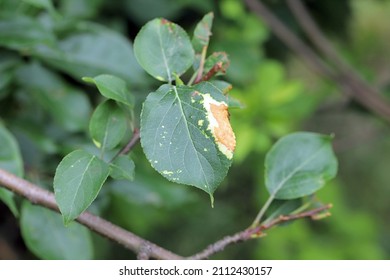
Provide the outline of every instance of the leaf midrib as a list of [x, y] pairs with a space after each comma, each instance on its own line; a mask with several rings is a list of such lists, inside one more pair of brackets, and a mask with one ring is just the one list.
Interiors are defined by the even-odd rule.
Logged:
[[188, 136], [191, 140], [190, 143], [191, 141], [192, 146], [195, 151], [197, 155], [196, 158], [200, 166], [201, 166], [202, 172], [203, 177], [206, 183], [206, 186], [209, 194], [212, 194], [210, 189], [210, 185], [208, 181], [206, 175], [205, 177], [205, 172], [199, 158], [197, 149], [195, 147], [193, 143], [193, 139], [192, 139], [188, 125], [188, 122], [185, 116], [181, 101], [181, 100], [178, 94], [176, 86], [173, 86], [174, 92], [175, 92], [175, 96], [178, 101], [181, 114], [185, 121], [185, 126]]
[[275, 191], [270, 195], [274, 198], [277, 194], [282, 188], [285, 183], [297, 173], [297, 172], [314, 158], [318, 155], [317, 154], [327, 145], [323, 145], [320, 149], [307, 159], [290, 173], [290, 174], [283, 179], [275, 189]]
[[158, 28], [157, 31], [160, 44], [161, 51], [164, 63], [168, 77], [168, 78], [169, 83], [172, 79], [171, 78], [171, 74], [169, 68], [167, 59], [163, 46], [161, 32], [161, 28]]
[[76, 197], [78, 194], [85, 176], [88, 170], [90, 165], [91, 165], [93, 160], [94, 160], [95, 156], [91, 156], [91, 158], [88, 163], [86, 167], [80, 177], [81, 177], [81, 179], [78, 184], [76, 191], [74, 194], [73, 199], [72, 198], [71, 203], [72, 201], [69, 213], [69, 215], [70, 217], [72, 212], [73, 214], [73, 211], [75, 203]]

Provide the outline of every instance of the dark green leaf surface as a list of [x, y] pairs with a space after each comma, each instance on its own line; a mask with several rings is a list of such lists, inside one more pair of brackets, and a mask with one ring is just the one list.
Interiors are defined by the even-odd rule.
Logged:
[[79, 224], [74, 222], [65, 227], [62, 222], [61, 215], [52, 211], [39, 206], [35, 206], [25, 201], [22, 206], [21, 217], [21, 232], [26, 245], [38, 258], [49, 260], [68, 260], [93, 259], [93, 246], [90, 232], [84, 227]]
[[129, 182], [128, 180], [115, 180], [111, 181], [110, 190], [114, 196], [116, 196], [125, 201], [126, 208], [130, 205], [136, 205], [144, 207], [154, 206], [160, 209], [162, 207], [168, 209], [179, 207], [184, 207], [190, 203], [196, 201], [197, 196], [193, 193], [187, 191], [180, 185], [171, 182], [160, 176], [153, 176], [149, 173], [147, 174], [143, 173], [144, 170], [140, 169], [137, 173], [133, 181]]
[[59, 10], [65, 18], [80, 18], [82, 19], [87, 18], [92, 18], [97, 15], [101, 7], [104, 3], [104, 0], [69, 0], [65, 1], [61, 1], [58, 3], [59, 7]]
[[[2, 51], [1, 50], [0, 57], [0, 100], [4, 94], [5, 96], [7, 91], [3, 90], [5, 89], [9, 86], [14, 78], [14, 69], [17, 65], [21, 63], [20, 59], [14, 54], [12, 52]], [[4, 92], [3, 94], [1, 93]]]
[[23, 2], [25, 2], [31, 5], [35, 6], [39, 8], [43, 8], [48, 10], [49, 11], [53, 11], [54, 9], [52, 2], [49, 0], [23, 0]]
[[19, 214], [19, 213], [18, 209], [14, 200], [14, 194], [10, 191], [1, 187], [0, 188], [0, 201], [2, 201], [10, 210], [13, 214], [13, 215], [17, 217]]
[[209, 111], [210, 103], [221, 104], [226, 104], [226, 99], [222, 92], [211, 84], [206, 82], [193, 87], [183, 86], [176, 87], [167, 85], [163, 85], [155, 92], [150, 93], [144, 104], [141, 119], [141, 143], [148, 159], [154, 168], [169, 180], [179, 183], [195, 186], [207, 192], [211, 196], [226, 175], [232, 159], [233, 151], [227, 149], [223, 144], [218, 142], [211, 130], [210, 120], [214, 125], [215, 121]]
[[194, 58], [194, 51], [187, 33], [179, 26], [165, 19], [159, 18], [148, 22], [140, 31], [136, 37], [134, 43], [134, 49], [135, 55], [140, 65], [151, 75], [157, 79], [163, 81], [172, 81], [175, 79], [175, 75], [180, 76], [192, 65]]
[[103, 74], [93, 78], [85, 77], [82, 79], [87, 82], [94, 83], [98, 89], [101, 94], [107, 98], [112, 99], [125, 104], [128, 106], [133, 107], [134, 103], [133, 98], [129, 90], [125, 81], [117, 77], [111, 75]]
[[48, 30], [38, 21], [35, 19], [19, 15], [20, 16], [0, 17], [0, 46], [13, 49], [20, 50], [29, 50], [34, 47], [41, 44], [46, 44], [50, 45], [54, 44], [55, 40], [54, 35]]
[[[0, 168], [12, 173], [20, 177], [24, 176], [23, 175], [23, 164], [21, 155], [16, 141], [12, 135], [8, 131], [5, 127], [0, 124]], [[15, 194], [3, 188], [0, 188], [0, 200], [4, 202], [9, 208], [16, 217], [18, 214], [18, 210], [15, 203], [13, 198]]]
[[54, 179], [54, 185], [55, 197], [63, 217], [65, 225], [77, 217], [88, 208], [97, 196], [102, 186], [109, 174], [109, 165], [96, 157], [82, 150], [76, 150], [65, 157], [61, 162], [57, 168]]
[[134, 173], [135, 165], [133, 161], [129, 156], [125, 155], [119, 155], [110, 165], [110, 176], [115, 179], [119, 180], [123, 180], [123, 179], [131, 181], [134, 179]]
[[281, 139], [271, 148], [266, 157], [266, 172], [265, 176], [266, 180], [266, 186], [271, 195], [277, 199], [292, 199], [302, 197], [313, 193], [325, 185], [325, 183], [336, 175], [337, 171], [337, 160], [333, 152], [331, 143], [332, 137], [315, 133], [301, 132], [297, 132], [289, 135]]
[[124, 136], [126, 131], [127, 126], [127, 122], [126, 115], [122, 109], [118, 107], [114, 101], [108, 100], [99, 105], [95, 110], [91, 118], [89, 127], [90, 133], [96, 146], [103, 151], [111, 149], [115, 147], [120, 143]]
[[224, 52], [215, 52], [212, 54], [206, 59], [204, 67], [204, 74], [207, 74], [212, 68], [217, 67], [217, 71], [215, 75], [220, 75], [225, 73], [230, 64], [230, 62], [226, 53]]
[[69, 36], [59, 42], [58, 49], [50, 48], [43, 46], [36, 48], [34, 54], [41, 59], [53, 66], [71, 75], [76, 79], [83, 77], [94, 77], [104, 73], [109, 73], [130, 81], [134, 84], [140, 84], [144, 83], [144, 73], [135, 60], [131, 43], [121, 35], [117, 33], [97, 25], [94, 25], [81, 32], [74, 32]]
[[273, 201], [273, 202], [267, 212], [268, 213], [270, 213], [265, 221], [263, 221], [263, 224], [266, 224], [276, 218], [277, 218], [282, 215], [288, 215], [299, 208], [302, 204], [302, 199], [295, 199], [291, 200], [279, 200]]
[[88, 121], [90, 114], [90, 106], [89, 101], [84, 93], [75, 88], [69, 86], [60, 76], [41, 65], [37, 63], [32, 63], [19, 68], [17, 72], [17, 78], [20, 85], [27, 90], [28, 93], [33, 95], [36, 102], [50, 114], [56, 121], [56, 122], [69, 131], [75, 131], [84, 130], [88, 125]]
[[211, 31], [214, 15], [211, 11], [210, 13], [206, 14], [203, 18], [197, 25], [194, 31], [194, 35], [192, 41], [193, 46], [196, 53], [201, 53], [203, 48], [204, 47], [208, 46], [210, 37], [212, 35]]

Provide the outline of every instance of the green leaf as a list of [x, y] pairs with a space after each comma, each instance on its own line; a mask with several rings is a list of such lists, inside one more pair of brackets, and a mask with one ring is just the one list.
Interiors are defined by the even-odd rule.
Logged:
[[134, 43], [134, 49], [135, 55], [140, 65], [151, 75], [157, 79], [163, 81], [172, 81], [175, 79], [175, 75], [180, 76], [192, 65], [194, 58], [194, 52], [189, 38], [185, 31], [180, 26], [165, 19], [159, 18], [148, 22], [140, 31], [136, 37]]
[[63, 224], [60, 214], [39, 206], [35, 206], [25, 201], [22, 206], [21, 217], [21, 230], [22, 236], [28, 248], [37, 256], [42, 259], [53, 260], [63, 260], [67, 259], [71, 260], [88, 259], [93, 259], [93, 248], [92, 239], [89, 231], [84, 227], [77, 223], [70, 223], [66, 228]]
[[125, 81], [117, 77], [111, 75], [103, 74], [93, 78], [87, 77], [82, 78], [84, 81], [95, 84], [101, 94], [107, 98], [112, 99], [127, 105], [132, 108], [134, 104], [133, 97], [130, 92]]
[[3, 188], [0, 185], [0, 201], [2, 201], [10, 210], [15, 217], [16, 217], [20, 214], [19, 213], [18, 209], [14, 200], [14, 193], [8, 190]]
[[214, 68], [216, 72], [215, 72], [214, 76], [221, 75], [225, 74], [230, 64], [230, 62], [226, 53], [224, 52], [215, 52], [212, 54], [206, 59], [204, 67], [204, 74], [206, 74]]
[[98, 14], [104, 3], [104, 0], [68, 0], [66, 1], [60, 1], [58, 4], [62, 15], [66, 18], [82, 18], [80, 19], [88, 18], [92, 18], [98, 15]]
[[6, 89], [11, 84], [13, 79], [14, 79], [14, 68], [21, 62], [18, 56], [11, 52], [5, 51], [1, 51], [0, 54], [0, 99], [1, 99], [9, 92], [3, 89]]
[[34, 47], [38, 45], [43, 44], [53, 45], [55, 41], [55, 38], [53, 34], [43, 26], [40, 22], [35, 19], [31, 18], [18, 14], [18, 16], [13, 15], [4, 17], [0, 17], [0, 46], [12, 49], [25, 51], [30, 50]]
[[134, 172], [135, 166], [133, 161], [129, 156], [125, 155], [119, 155], [110, 165], [110, 176], [115, 179], [118, 180], [123, 180], [123, 179], [131, 181], [134, 180]]
[[[12, 135], [5, 127], [0, 124], [0, 168], [12, 173], [22, 178], [24, 172], [22, 158], [16, 141]], [[7, 190], [0, 187], [0, 200], [4, 202], [9, 208], [15, 216], [18, 216], [18, 210], [14, 200], [14, 194]]]
[[54, 179], [54, 185], [55, 197], [63, 217], [65, 225], [76, 218], [91, 205], [97, 196], [102, 186], [109, 174], [109, 168], [108, 164], [96, 157], [82, 150], [76, 150], [67, 155], [60, 163], [57, 168]]
[[[196, 201], [197, 197], [195, 194], [187, 191], [180, 185], [171, 182], [160, 176], [153, 176], [149, 173], [145, 173], [141, 168], [137, 173], [133, 181], [117, 180], [111, 181], [109, 191], [115, 196], [121, 199], [127, 207], [131, 205], [138, 205], [138, 207], [143, 207], [147, 208], [151, 206], [167, 209], [173, 209], [171, 208], [181, 209], [185, 208], [185, 206]], [[117, 207], [121, 207], [119, 204]]]
[[221, 80], [211, 80], [210, 83], [211, 83], [226, 95], [233, 87], [232, 84], [229, 83], [225, 81]]
[[107, 100], [99, 105], [95, 110], [91, 118], [89, 127], [90, 133], [96, 146], [103, 151], [112, 149], [118, 145], [124, 137], [126, 130], [127, 126], [127, 122], [126, 115], [122, 109], [113, 101]]
[[130, 81], [134, 84], [140, 84], [144, 83], [144, 73], [138, 64], [134, 56], [131, 43], [124, 37], [120, 34], [98, 25], [90, 25], [82, 24], [86, 28], [79, 32], [72, 30], [69, 36], [60, 41], [57, 48], [52, 48], [45, 46], [40, 46], [36, 48], [33, 54], [52, 66], [67, 73], [77, 79], [81, 77], [94, 77], [104, 73], [109, 73]]
[[19, 68], [17, 72], [17, 77], [19, 84], [27, 90], [29, 94], [33, 95], [35, 101], [39, 103], [55, 120], [59, 124], [66, 129], [70, 131], [78, 131], [83, 130], [87, 127], [91, 109], [89, 101], [85, 94], [77, 89], [69, 86], [59, 75], [42, 66], [40, 63], [32, 63]]
[[210, 83], [211, 83], [221, 91], [224, 93], [228, 101], [228, 107], [231, 108], [239, 108], [241, 109], [246, 107], [238, 100], [234, 98], [230, 95], [228, 94], [232, 89], [233, 88], [231, 84], [225, 81], [221, 80], [218, 80], [214, 79], [216, 80], [211, 80]]
[[265, 176], [266, 186], [271, 196], [277, 199], [292, 199], [301, 197], [312, 194], [325, 185], [327, 181], [335, 177], [337, 172], [337, 160], [333, 152], [331, 143], [332, 137], [308, 132], [297, 132], [289, 135], [279, 140], [271, 149], [266, 156], [265, 169]]
[[25, 2], [36, 7], [41, 8], [47, 9], [49, 11], [54, 11], [54, 7], [51, 1], [49, 0], [23, 0], [23, 2]]
[[266, 224], [276, 218], [277, 218], [282, 215], [288, 215], [302, 206], [302, 199], [298, 198], [300, 199], [286, 200], [279, 200], [273, 201], [273, 202], [267, 212], [271, 215], [267, 215], [267, 219], [261, 223]]
[[[231, 129], [227, 114], [226, 98], [218, 89], [208, 82], [198, 84], [194, 87], [182, 86], [177, 87], [166, 85], [161, 86], [157, 91], [149, 94], [144, 104], [141, 116], [141, 143], [148, 160], [157, 171], [169, 180], [179, 183], [191, 185], [199, 188], [210, 194], [210, 197], [226, 175], [232, 160], [235, 143], [234, 133]], [[221, 109], [219, 118], [215, 109]], [[217, 128], [218, 124], [221, 131]]]
[[212, 35], [211, 31], [214, 15], [211, 11], [210, 13], [206, 14], [202, 19], [197, 25], [194, 31], [194, 35], [192, 40], [192, 44], [196, 53], [201, 53], [203, 48], [208, 46], [210, 37]]

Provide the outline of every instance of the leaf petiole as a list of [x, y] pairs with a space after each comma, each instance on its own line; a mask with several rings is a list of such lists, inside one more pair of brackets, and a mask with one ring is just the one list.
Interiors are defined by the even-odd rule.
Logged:
[[257, 227], [260, 223], [260, 222], [264, 215], [267, 210], [275, 198], [274, 194], [273, 196], [272, 194], [265, 203], [252, 223], [250, 227], [253, 228]]

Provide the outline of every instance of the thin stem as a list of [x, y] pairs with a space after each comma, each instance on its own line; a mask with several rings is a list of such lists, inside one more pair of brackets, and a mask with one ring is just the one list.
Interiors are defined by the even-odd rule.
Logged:
[[304, 218], [309, 217], [316, 220], [316, 216], [320, 213], [331, 208], [333, 204], [328, 204], [323, 206], [300, 213], [288, 215], [282, 215], [270, 221], [269, 223], [261, 225], [257, 225], [256, 227], [250, 227], [233, 235], [227, 236], [208, 246], [200, 252], [188, 258], [191, 259], [206, 259], [215, 254], [219, 252], [224, 250], [229, 245], [250, 240], [264, 237], [265, 235], [264, 231], [268, 230], [280, 224], [290, 221]]
[[[333, 68], [326, 64], [322, 58], [301, 40], [259, 0], [244, 0], [248, 7], [262, 20], [266, 23], [277, 37], [288, 47], [293, 51], [312, 69], [319, 74], [336, 83], [342, 90], [346, 96], [352, 98], [365, 107], [384, 119], [390, 122], [390, 102], [385, 98], [374, 88], [366, 83], [356, 74], [352, 74], [351, 68], [344, 69], [338, 58]], [[321, 49], [330, 60], [335, 52], [331, 53], [322, 47]], [[308, 35], [312, 34], [307, 30]], [[313, 33], [313, 29], [309, 30]], [[319, 37], [317, 33], [317, 41]]]
[[217, 63], [212, 67], [208, 73], [207, 73], [202, 77], [201, 81], [207, 81], [209, 80], [215, 75], [222, 69], [223, 69], [223, 67], [222, 62], [219, 62]]
[[203, 72], [204, 68], [204, 64], [206, 59], [207, 49], [207, 45], [205, 46], [203, 46], [202, 50], [200, 63], [199, 68], [199, 70], [196, 78], [194, 82], [195, 84], [200, 82], [202, 79]]
[[251, 228], [253, 228], [259, 225], [261, 220], [265, 213], [267, 209], [268, 209], [275, 197], [272, 194], [265, 203], [254, 220], [251, 225]]
[[[146, 257], [143, 248], [148, 247], [148, 258], [165, 259], [183, 259], [183, 257], [179, 256], [148, 241], [100, 217], [94, 215], [88, 212], [84, 212], [77, 218], [77, 222], [84, 225], [97, 233], [114, 241], [135, 252], [139, 252], [142, 248], [143, 257]], [[60, 212], [53, 193], [41, 188], [2, 169], [0, 169], [0, 185], [13, 192], [20, 195], [35, 204], [40, 205], [52, 210]]]
[[[184, 259], [182, 256], [175, 254], [116, 225], [100, 217], [94, 215], [88, 212], [84, 212], [75, 220], [99, 234], [112, 240], [137, 253], [138, 259], [148, 259], [152, 258], [159, 259]], [[282, 215], [272, 220], [268, 223], [254, 227], [250, 227], [231, 236], [227, 236], [208, 246], [201, 252], [187, 258], [190, 259], [205, 259], [216, 253], [224, 250], [228, 245], [253, 239], [263, 237], [265, 231], [279, 224], [289, 221], [306, 217], [310, 217], [315, 220], [323, 211], [332, 208], [331, 203], [305, 212], [283, 216]], [[58, 206], [55, 200], [54, 194], [12, 174], [0, 168], [0, 185], [13, 192], [20, 195], [35, 204], [40, 205], [49, 209], [59, 212]], [[266, 204], [270, 204], [270, 197], [267, 202], [263, 207], [264, 210]]]
[[383, 98], [376, 88], [373, 87], [363, 80], [360, 74], [355, 71], [339, 54], [317, 25], [316, 23], [310, 15], [304, 4], [299, 0], [287, 0], [287, 4], [302, 28], [310, 40], [323, 55], [327, 58], [328, 62], [336, 68], [340, 73], [340, 83], [346, 82], [348, 86], [353, 88], [353, 97], [363, 103], [363, 104], [379, 114], [388, 118], [390, 114], [390, 106], [388, 101]]
[[290, 29], [285, 26], [283, 22], [278, 19], [262, 2], [257, 0], [245, 0], [245, 2], [250, 9], [263, 21], [267, 24], [276, 36], [284, 43], [299, 55], [313, 70], [319, 74], [324, 75], [329, 78], [334, 76], [333, 72], [312, 49], [299, 39]]
[[105, 151], [105, 148], [104, 143], [100, 150], [100, 159], [103, 160]]
[[340, 57], [336, 51], [332, 46], [330, 42], [324, 35], [308, 12], [303, 4], [300, 0], [287, 0], [287, 4], [294, 15], [296, 19], [310, 40], [325, 56], [329, 58], [329, 62], [334, 63], [339, 67], [344, 70], [350, 70], [348, 66], [345, 61]]
[[140, 139], [140, 132], [138, 128], [135, 128], [133, 132], [133, 136], [132, 137], [126, 145], [126, 146], [121, 149], [110, 161], [111, 162], [115, 160], [118, 156], [128, 154], [136, 144], [137, 144]]
[[286, 215], [281, 215], [268, 223], [260, 226], [259, 228], [261, 231], [270, 229], [276, 225], [287, 222], [293, 220], [309, 217], [313, 219], [317, 219], [314, 217], [320, 213], [333, 207], [333, 205], [331, 204], [327, 204], [320, 207], [309, 210], [308, 211], [294, 214]]
[[191, 86], [194, 82], [198, 74], [199, 70], [199, 67], [193, 74], [188, 83], [186, 84], [189, 86]]
[[302, 205], [297, 209], [290, 213], [292, 214], [296, 214], [302, 212], [308, 208], [312, 205], [312, 202], [310, 201]]

